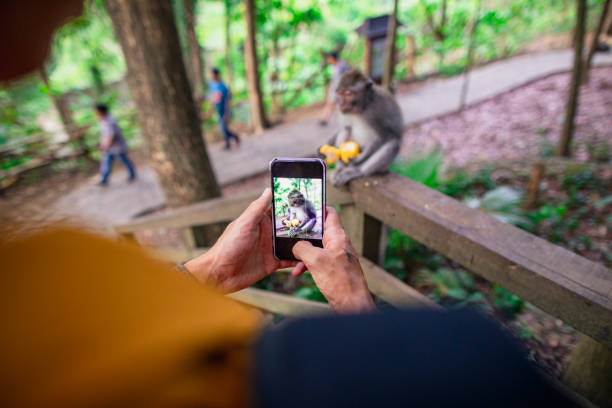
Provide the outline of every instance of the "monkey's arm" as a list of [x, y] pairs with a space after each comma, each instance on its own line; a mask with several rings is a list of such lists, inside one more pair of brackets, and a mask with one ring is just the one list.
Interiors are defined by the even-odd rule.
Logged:
[[299, 228], [300, 231], [306, 232], [310, 230], [312, 230], [316, 223], [317, 218], [316, 214], [316, 210], [313, 204], [309, 201], [307, 201], [305, 205], [306, 206], [305, 210], [308, 217], [304, 222]]
[[303, 232], [311, 231], [316, 223], [316, 217], [310, 219], [301, 226], [300, 226], [299, 230]]
[[373, 153], [380, 149], [380, 147], [384, 144], [384, 140], [380, 137], [377, 137], [374, 141], [364, 148], [362, 152], [349, 162], [351, 165], [355, 166], [359, 165], [369, 158]]
[[354, 166], [349, 166], [338, 170], [333, 174], [332, 179], [333, 184], [338, 187], [343, 185], [356, 178], [372, 175], [376, 173], [382, 172], [387, 170], [399, 152], [400, 144], [400, 140], [390, 140], [385, 143], [375, 152], [369, 157], [365, 159], [360, 165]]

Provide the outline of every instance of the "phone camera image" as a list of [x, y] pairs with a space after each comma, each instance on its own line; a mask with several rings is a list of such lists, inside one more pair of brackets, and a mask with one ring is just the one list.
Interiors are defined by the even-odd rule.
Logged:
[[274, 195], [274, 207], [276, 238], [322, 239], [323, 227], [322, 179], [304, 178], [273, 177]]

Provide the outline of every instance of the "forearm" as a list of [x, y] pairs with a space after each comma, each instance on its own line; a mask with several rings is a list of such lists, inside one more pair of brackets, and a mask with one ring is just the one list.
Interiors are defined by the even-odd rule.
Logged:
[[184, 268], [197, 280], [202, 283], [217, 287], [220, 286], [221, 283], [215, 273], [214, 262], [214, 254], [211, 249], [205, 253], [184, 263]]
[[346, 293], [328, 300], [331, 307], [336, 313], [347, 314], [352, 314], [367, 313], [375, 311], [376, 307], [371, 295], [366, 286], [364, 289], [363, 285], [357, 284], [353, 285], [349, 284]]

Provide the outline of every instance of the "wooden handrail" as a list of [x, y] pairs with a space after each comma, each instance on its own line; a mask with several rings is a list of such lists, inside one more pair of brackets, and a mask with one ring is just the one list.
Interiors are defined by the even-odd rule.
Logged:
[[[132, 221], [115, 227], [115, 231], [120, 235], [145, 230], [157, 228], [184, 228], [196, 225], [204, 225], [224, 221], [232, 220], [241, 214], [247, 206], [261, 194], [261, 190], [256, 190], [236, 196], [217, 198], [179, 208], [166, 212], [139, 217]], [[331, 188], [327, 186], [327, 205], [339, 205], [352, 202], [352, 196], [349, 192]]]
[[[468, 269], [503, 287], [564, 321], [578, 330], [607, 345], [612, 347], [612, 272], [602, 265], [595, 263], [519, 229], [499, 221], [485, 213], [469, 208], [460, 202], [402, 176], [392, 174], [384, 176], [362, 179], [351, 182], [350, 190], [340, 190], [328, 187], [328, 201], [331, 205], [353, 203], [361, 211], [408, 235], [425, 245], [458, 262]], [[182, 228], [233, 219], [260, 193], [254, 192], [237, 197], [221, 198], [177, 209], [157, 215], [146, 216], [115, 228], [121, 234], [159, 227]], [[396, 303], [401, 303], [402, 296], [395, 292]], [[369, 270], [371, 265], [364, 261], [364, 269]], [[381, 285], [390, 277], [376, 281]], [[413, 289], [403, 290], [407, 294]]]
[[227, 296], [241, 302], [270, 312], [288, 316], [300, 316], [318, 314], [330, 313], [330, 308], [327, 303], [311, 301], [255, 288], [249, 288], [227, 295]]
[[[400, 308], [411, 308], [415, 307], [440, 308], [440, 306], [405, 283], [391, 275], [377, 265], [363, 257], [360, 257], [360, 262], [362, 266], [365, 278], [370, 292], [393, 306]], [[176, 263], [190, 259], [205, 252], [206, 248], [199, 248], [191, 250], [184, 250], [173, 248], [159, 248], [153, 251], [153, 256], [169, 262]], [[270, 300], [264, 300], [267, 294], [273, 293], [268, 291], [262, 291], [255, 297], [244, 297], [240, 300], [253, 306], [263, 308], [262, 304], [267, 305]], [[249, 299], [255, 299], [257, 303], [249, 303]], [[300, 315], [299, 311], [295, 310], [292, 315]], [[278, 272], [290, 272], [290, 268]], [[276, 299], [276, 294], [272, 297]]]
[[602, 343], [612, 347], [612, 272], [605, 267], [494, 218], [485, 213], [470, 208], [458, 201], [416, 182], [398, 175], [392, 174], [385, 176], [353, 181], [350, 187], [356, 206], [368, 214], [461, 264], [466, 268], [505, 288]]

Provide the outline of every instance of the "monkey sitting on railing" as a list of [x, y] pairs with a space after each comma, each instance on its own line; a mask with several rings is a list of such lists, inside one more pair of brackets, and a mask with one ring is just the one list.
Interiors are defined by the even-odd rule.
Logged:
[[330, 151], [329, 146], [339, 148], [347, 142], [352, 141], [357, 143], [360, 149], [353, 149], [355, 157], [337, 161], [337, 167], [330, 178], [335, 186], [343, 186], [351, 180], [357, 178], [387, 171], [389, 167], [399, 152], [403, 130], [403, 119], [401, 111], [394, 97], [389, 93], [376, 85], [359, 70], [354, 69], [342, 75], [336, 90], [336, 102], [340, 111], [340, 129], [329, 141], [327, 146], [322, 146], [318, 152], [325, 154]]

